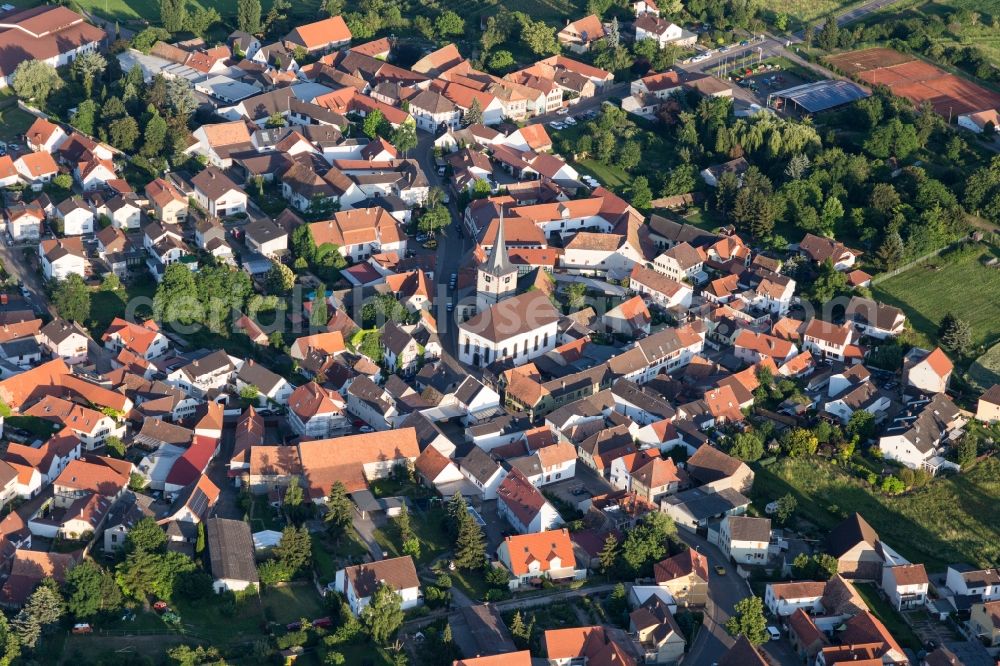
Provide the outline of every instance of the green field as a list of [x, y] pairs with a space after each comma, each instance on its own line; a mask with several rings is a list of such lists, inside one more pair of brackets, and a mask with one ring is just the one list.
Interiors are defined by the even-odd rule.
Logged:
[[34, 116], [20, 109], [16, 105], [3, 109], [0, 113], [0, 140], [8, 142], [20, 140], [23, 136], [25, 132], [35, 120]]
[[1000, 383], [1000, 342], [992, 347], [972, 364], [968, 372], [968, 378], [983, 390], [988, 389], [995, 384]]
[[960, 254], [953, 258], [945, 257], [934, 259], [875, 285], [873, 291], [876, 299], [903, 308], [912, 327], [932, 343], [936, 341], [936, 333], [941, 319], [949, 312], [969, 323], [972, 329], [974, 344], [988, 346], [1000, 339], [1000, 301], [996, 298], [1000, 290], [1000, 269], [985, 266], [982, 261], [989, 256], [1000, 256], [1000, 247], [981, 245], [981, 251]]
[[765, 16], [769, 19], [778, 14], [783, 13], [789, 17], [789, 30], [797, 30], [807, 23], [819, 24], [823, 22], [828, 15], [844, 11], [854, 5], [859, 4], [858, 0], [762, 0], [760, 6]]
[[964, 562], [979, 566], [993, 566], [1000, 558], [1000, 513], [995, 510], [1000, 497], [1000, 460], [990, 458], [978, 464], [965, 473], [951, 478], [934, 480], [925, 487], [897, 497], [888, 497], [869, 488], [866, 483], [843, 472], [839, 467], [818, 458], [783, 459], [769, 467], [756, 469], [753, 497], [759, 506], [790, 493], [798, 500], [797, 517], [815, 524], [819, 535], [826, 533], [846, 516], [856, 511], [862, 514], [888, 545], [912, 561], [925, 563], [931, 572], [943, 571], [949, 563]]

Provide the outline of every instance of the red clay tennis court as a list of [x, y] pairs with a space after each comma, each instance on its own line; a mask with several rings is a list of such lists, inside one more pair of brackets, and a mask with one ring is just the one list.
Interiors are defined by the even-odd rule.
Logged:
[[926, 101], [931, 103], [935, 111], [946, 118], [1000, 106], [1000, 95], [968, 80], [948, 73], [936, 66], [891, 49], [873, 48], [828, 57], [827, 62], [871, 85], [886, 85], [897, 95], [909, 99], [917, 106]]

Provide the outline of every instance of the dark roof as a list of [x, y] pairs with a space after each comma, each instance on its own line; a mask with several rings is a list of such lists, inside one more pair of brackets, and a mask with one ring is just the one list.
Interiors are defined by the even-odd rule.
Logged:
[[501, 469], [499, 464], [484, 450], [477, 446], [473, 446], [470, 452], [463, 458], [459, 462], [462, 469], [466, 471], [479, 481], [485, 484]]
[[845, 80], [824, 80], [807, 83], [773, 93], [773, 97], [780, 98], [796, 104], [809, 113], [816, 113], [850, 103], [871, 96], [868, 92], [856, 84]]
[[244, 227], [245, 234], [256, 242], [262, 244], [267, 242], [287, 235], [287, 232], [269, 220], [264, 218], [257, 218]]
[[259, 579], [254, 558], [254, 546], [249, 524], [240, 520], [217, 518], [211, 518], [206, 521], [206, 535], [212, 575], [217, 579], [227, 579], [257, 583]]
[[875, 531], [859, 513], [854, 513], [834, 528], [827, 537], [827, 552], [837, 558], [842, 556], [860, 543], [865, 542], [875, 549], [880, 541], [878, 535]]
[[708, 444], [704, 444], [687, 460], [687, 470], [690, 477], [701, 484], [705, 484], [729, 477], [736, 473], [742, 464], [739, 460], [730, 456]]
[[740, 635], [733, 646], [719, 659], [716, 666], [769, 666], [767, 662], [745, 636]]
[[211, 200], [215, 200], [232, 190], [242, 192], [243, 190], [219, 169], [212, 166], [208, 166], [191, 180], [193, 186], [202, 192]]
[[376, 590], [380, 583], [384, 583], [396, 591], [418, 587], [420, 584], [412, 558], [409, 555], [345, 568], [345, 577], [352, 585], [359, 599], [370, 597]]

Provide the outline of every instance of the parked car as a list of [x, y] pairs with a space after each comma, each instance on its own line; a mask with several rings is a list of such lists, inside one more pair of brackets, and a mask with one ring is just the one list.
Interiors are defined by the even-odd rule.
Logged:
[[775, 641], [780, 640], [781, 636], [780, 631], [774, 626], [772, 625], [767, 627], [768, 634], [770, 635], [770, 640]]
[[716, 565], [714, 568], [716, 574], [721, 576], [726, 575], [726, 568], [720, 565]]
[[556, 111], [557, 115], [565, 115], [568, 113], [568, 109], [566, 107], [562, 107]]
[[368, 425], [363, 426], [359, 428], [359, 433], [370, 433], [374, 432], [374, 428]]
[[92, 626], [88, 623], [78, 623], [73, 625], [72, 632], [74, 634], [91, 634], [93, 630]]

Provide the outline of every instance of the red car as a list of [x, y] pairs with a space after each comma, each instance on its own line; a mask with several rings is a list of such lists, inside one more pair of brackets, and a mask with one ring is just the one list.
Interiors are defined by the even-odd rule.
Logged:
[[331, 619], [328, 617], [322, 617], [316, 619], [312, 621], [312, 626], [316, 628], [331, 628], [333, 624]]

